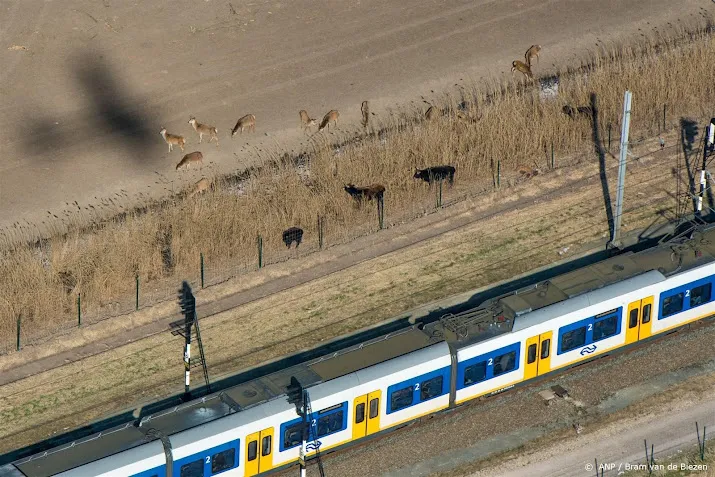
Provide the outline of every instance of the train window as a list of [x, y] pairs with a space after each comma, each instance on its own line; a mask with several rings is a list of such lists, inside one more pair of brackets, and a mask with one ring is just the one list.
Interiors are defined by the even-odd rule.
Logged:
[[529, 344], [527, 356], [527, 364], [535, 363], [536, 359], [537, 351], [537, 346], [535, 343], [530, 345]]
[[379, 412], [379, 398], [375, 398], [370, 401], [369, 418], [372, 419], [377, 417]]
[[355, 415], [355, 423], [357, 424], [362, 423], [365, 419], [365, 403], [361, 403], [356, 406]]
[[487, 362], [483, 361], [467, 367], [466, 366], [464, 373], [464, 386], [469, 386], [476, 383], [483, 381], [486, 377], [486, 370]]
[[630, 311], [629, 316], [629, 326], [628, 324], [629, 329], [632, 328], [636, 327], [638, 324], [638, 319], [639, 309], [635, 308]]
[[586, 331], [588, 327], [584, 326], [579, 328], [563, 333], [561, 340], [561, 352], [565, 352], [581, 347], [585, 344], [586, 338]]
[[344, 412], [342, 409], [338, 411], [321, 417], [317, 420], [317, 432], [319, 438], [339, 431], [343, 429], [343, 422]]
[[643, 308], [642, 320], [642, 324], [645, 324], [649, 322], [651, 318], [651, 311], [652, 307], [651, 304], [646, 304]]
[[664, 318], [679, 312], [683, 309], [683, 302], [684, 294], [683, 292], [667, 297], [663, 299], [663, 306], [661, 316]]
[[391, 395], [391, 412], [393, 412], [407, 407], [413, 404], [413, 387], [411, 384], [410, 386], [393, 392]]
[[204, 460], [203, 458], [185, 465], [181, 466], [180, 471], [180, 477], [204, 477]]
[[248, 445], [247, 454], [247, 459], [248, 461], [252, 461], [256, 459], [257, 458], [257, 454], [258, 440], [253, 440], [255, 441], [251, 441]]
[[301, 444], [302, 440], [302, 434], [303, 424], [304, 423], [300, 422], [288, 427], [284, 431], [283, 437], [284, 441], [283, 445], [284, 449], [287, 449]]
[[266, 456], [271, 454], [272, 437], [273, 436], [270, 435], [263, 437], [261, 445], [261, 454], [262, 456]]
[[[597, 341], [603, 339], [613, 336], [617, 334], [617, 315], [611, 315], [609, 317], [595, 321], [593, 328], [593, 341]], [[636, 326], [638, 322], [637, 319], [637, 308], [636, 311]]]
[[541, 354], [540, 359], [545, 359], [549, 357], [550, 351], [550, 339], [547, 339], [542, 341], [541, 348]]
[[690, 307], [692, 308], [706, 303], [710, 301], [711, 297], [711, 283], [706, 284], [698, 287], [693, 288], [690, 293]]
[[498, 356], [494, 358], [493, 376], [497, 376], [513, 370], [516, 364], [515, 360], [516, 356], [516, 352], [512, 351], [503, 355]]
[[441, 395], [443, 386], [443, 376], [440, 375], [434, 378], [424, 381], [420, 385], [420, 401], [425, 401]]
[[236, 450], [233, 448], [214, 454], [211, 458], [211, 470], [212, 474], [214, 474], [234, 467], [235, 458]]

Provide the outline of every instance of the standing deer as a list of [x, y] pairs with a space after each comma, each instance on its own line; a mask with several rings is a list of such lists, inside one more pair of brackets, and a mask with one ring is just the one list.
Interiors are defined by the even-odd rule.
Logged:
[[533, 82], [533, 75], [530, 66], [518, 60], [514, 60], [512, 63], [512, 67], [511, 71], [513, 76], [514, 71], [518, 70], [520, 72], [527, 78]]
[[210, 181], [206, 178], [202, 178], [195, 184], [192, 190], [192, 192], [187, 196], [190, 198], [198, 194], [200, 194], [204, 192], [209, 189], [210, 185]]
[[363, 101], [361, 107], [362, 119], [361, 123], [364, 128], [367, 129], [369, 122], [369, 105], [368, 101]]
[[324, 117], [320, 124], [318, 131], [321, 131], [327, 127], [332, 120], [334, 126], [337, 126], [337, 122], [339, 117], [339, 112], [336, 110], [330, 110]]
[[203, 164], [203, 157], [202, 152], [196, 151], [191, 153], [186, 154], [182, 159], [176, 166], [176, 170], [184, 169], [188, 169], [190, 165], [196, 163], [202, 166]]
[[192, 116], [188, 121], [199, 135], [200, 137], [199, 143], [201, 143], [203, 135], [206, 134], [210, 136], [209, 142], [215, 139], [217, 142], [217, 148], [218, 146], [218, 134], [217, 128], [207, 125], [200, 123]]
[[526, 63], [530, 68], [531, 65], [531, 61], [534, 56], [537, 60], [537, 65], [539, 61], [539, 56], [541, 49], [542, 49], [540, 45], [533, 45], [526, 51], [525, 55], [525, 59]]
[[300, 118], [301, 122], [304, 132], [305, 132], [312, 126], [317, 126], [317, 120], [313, 118], [312, 117], [311, 119], [306, 110], [300, 110], [299, 113]]
[[241, 134], [242, 134], [245, 128], [252, 132], [255, 132], [255, 125], [256, 119], [255, 115], [251, 114], [247, 114], [239, 119], [232, 130], [231, 135], [233, 138], [240, 128]]
[[169, 147], [169, 152], [171, 152], [174, 145], [178, 145], [181, 149], [183, 153], [184, 150], [185, 140], [183, 136], [178, 135], [174, 135], [167, 132], [166, 128], [162, 126], [160, 133]]

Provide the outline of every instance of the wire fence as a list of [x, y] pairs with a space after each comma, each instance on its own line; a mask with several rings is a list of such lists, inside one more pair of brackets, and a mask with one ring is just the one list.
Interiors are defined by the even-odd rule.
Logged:
[[[698, 471], [706, 470], [713, 467], [711, 454], [715, 437], [715, 429], [709, 428], [701, 422], [694, 421], [692, 429], [692, 435], [688, 438], [680, 440], [674, 443], [663, 444], [657, 443], [657, 439], [643, 439], [643, 457], [635, 461], [622, 462], [594, 459], [593, 465], [586, 466], [594, 477], [608, 477], [626, 474], [635, 477], [645, 476], [674, 475], [689, 475], [688, 473], [680, 474], [675, 472]], [[589, 475], [588, 471], [584, 475]]]
[[[208, 288], [268, 266], [294, 259], [312, 256], [319, 251], [346, 244], [379, 231], [411, 222], [440, 210], [468, 200], [475, 200], [498, 191], [510, 194], [514, 186], [529, 180], [533, 176], [527, 171], [502, 171], [499, 160], [493, 164], [492, 176], [479, 183], [461, 183], [457, 180], [453, 186], [445, 181], [436, 181], [429, 185], [424, 183], [425, 193], [407, 206], [392, 207], [388, 190], [383, 200], [366, 201], [357, 213], [362, 214], [363, 221], [354, 226], [346, 227], [339, 217], [331, 218], [316, 216], [315, 223], [305, 229], [297, 246], [295, 239], [289, 243], [280, 237], [263, 237], [256, 235], [255, 254], [238, 256], [227, 259], [198, 254], [194, 273], [190, 273], [186, 280], [195, 288]], [[100, 308], [95, 305], [100, 300], [80, 290], [75, 296], [71, 307], [65, 306], [58, 314], [62, 318], [55, 321], [33, 320], [29, 322], [17, 315], [15, 330], [3, 329], [0, 345], [0, 354], [20, 349], [24, 346], [37, 344], [80, 327], [128, 315], [137, 311], [146, 310], [156, 315], [149, 320], [175, 313], [177, 277], [146, 280], [137, 275], [125, 289], [132, 291], [118, 296]], [[573, 155], [566, 157], [554, 157], [553, 148], [545, 158], [545, 171], [568, 168], [583, 162], [590, 154]], [[651, 154], [659, 152], [648, 144], [649, 150], [629, 158], [630, 163]], [[614, 173], [618, 166], [617, 159], [613, 157], [607, 167], [608, 172]], [[618, 143], [614, 141], [610, 151], [618, 151]], [[640, 146], [633, 142], [629, 147], [632, 151]], [[676, 146], [670, 145], [667, 149], [672, 153]]]

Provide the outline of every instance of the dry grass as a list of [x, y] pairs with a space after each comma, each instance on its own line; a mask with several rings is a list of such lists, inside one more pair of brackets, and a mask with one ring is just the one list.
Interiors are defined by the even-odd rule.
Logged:
[[[0, 235], [6, 244], [0, 258], [0, 286], [4, 292], [0, 305], [0, 334], [12, 338], [17, 316], [22, 315], [25, 338], [76, 322], [76, 296], [81, 293], [83, 313], [97, 317], [111, 312], [113, 304], [133, 296], [137, 274], [145, 290], [156, 289], [158, 298], [172, 298], [177, 280], [198, 275], [200, 253], [204, 253], [208, 273], [223, 278], [256, 264], [256, 236], [263, 236], [264, 255], [271, 261], [288, 257], [280, 234], [286, 227], [299, 226], [305, 230], [305, 249], [317, 244], [317, 216], [325, 217], [325, 242], [330, 245], [377, 229], [374, 204], [359, 209], [341, 187], [348, 182], [364, 185], [381, 182], [387, 188], [385, 204], [387, 223], [404, 221], [434, 207], [434, 191], [412, 177], [414, 168], [448, 163], [457, 167], [456, 186], [444, 194], [449, 198], [492, 188], [495, 160], [501, 160], [502, 184], [515, 179], [518, 165], [537, 165], [544, 170], [551, 143], [559, 156], [586, 149], [592, 142], [591, 122], [586, 117], [573, 120], [562, 112], [563, 105], [588, 106], [590, 95], [595, 93], [599, 109], [599, 128], [603, 133], [611, 122], [616, 137], [624, 89], [634, 92], [631, 138], [657, 133], [665, 104], [671, 123], [681, 116], [711, 117], [706, 107], [713, 93], [715, 74], [708, 62], [715, 52], [715, 40], [705, 33], [684, 33], [679, 37], [594, 53], [588, 68], [561, 73], [558, 99], [548, 101], [540, 99], [539, 90], [515, 82], [471, 87], [462, 98], [447, 98], [445, 114], [430, 122], [414, 121], [419, 111], [406, 111], [380, 126], [389, 134], [368, 136], [340, 148], [339, 155], [321, 134], [306, 157], [305, 167], [297, 168], [290, 162], [267, 158], [263, 167], [253, 171], [238, 187], [223, 179], [206, 195], [189, 199], [178, 197], [162, 205], [96, 225], [90, 230], [77, 230], [30, 245], [13, 245], [17, 236]], [[466, 104], [469, 120], [459, 119], [454, 112], [458, 103]], [[1, 346], [8, 347], [14, 341], [8, 338]]]

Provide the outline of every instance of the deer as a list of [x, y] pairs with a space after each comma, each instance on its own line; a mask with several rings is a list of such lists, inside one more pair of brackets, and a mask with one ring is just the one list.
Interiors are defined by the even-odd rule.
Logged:
[[245, 128], [252, 132], [255, 132], [255, 125], [256, 119], [255, 115], [251, 114], [247, 114], [239, 119], [232, 130], [231, 135], [233, 138], [240, 128], [241, 134], [242, 134]]
[[182, 159], [176, 166], [176, 170], [184, 169], [188, 169], [191, 164], [197, 163], [203, 166], [203, 156], [201, 152], [197, 151], [190, 153], [186, 154]]
[[312, 126], [317, 126], [317, 120], [313, 118], [312, 117], [311, 119], [306, 110], [300, 110], [299, 113], [300, 118], [301, 122], [304, 132], [305, 132]]
[[217, 142], [217, 148], [218, 146], [218, 132], [216, 127], [215, 127], [200, 123], [195, 119], [192, 115], [188, 121], [199, 135], [200, 138], [199, 143], [201, 143], [203, 135], [206, 134], [210, 136], [209, 143], [215, 139]]
[[542, 49], [540, 45], [533, 45], [526, 51], [525, 55], [525, 59], [526, 63], [530, 68], [531, 66], [531, 61], [534, 56], [537, 60], [537, 65], [539, 61], [539, 56], [541, 49]]
[[517, 166], [517, 172], [523, 177], [527, 179], [528, 179], [535, 176], [539, 174], [539, 169], [535, 167], [533, 167], [526, 165], [521, 165]]
[[167, 132], [166, 128], [162, 126], [160, 133], [169, 147], [169, 152], [171, 152], [174, 145], [178, 145], [181, 149], [183, 153], [184, 150], [185, 140], [183, 136], [171, 134]]
[[368, 101], [363, 101], [361, 105], [362, 120], [361, 123], [364, 128], [367, 129], [369, 124], [369, 105]]
[[202, 178], [195, 184], [191, 192], [188, 196], [190, 198], [198, 194], [201, 194], [210, 188], [211, 182], [206, 178]]
[[512, 63], [512, 67], [511, 71], [513, 76], [514, 71], [518, 70], [520, 72], [527, 78], [533, 82], [533, 75], [530, 66], [518, 60], [514, 60]]
[[339, 112], [336, 110], [330, 110], [324, 117], [319, 126], [318, 131], [321, 131], [327, 127], [332, 120], [334, 126], [337, 126], [337, 122], [339, 117]]

